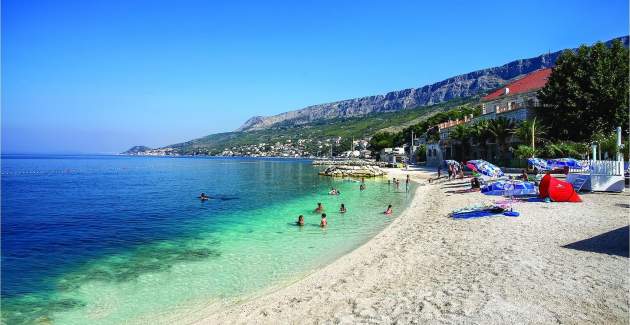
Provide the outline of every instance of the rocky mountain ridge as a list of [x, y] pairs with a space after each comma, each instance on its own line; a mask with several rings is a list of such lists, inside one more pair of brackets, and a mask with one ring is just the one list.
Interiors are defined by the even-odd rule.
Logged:
[[[265, 117], [261, 116], [255, 116], [247, 120], [236, 132], [258, 130], [265, 129], [280, 124], [300, 125], [315, 121], [335, 118], [360, 116], [377, 112], [388, 112], [415, 108], [444, 102], [452, 99], [468, 97], [495, 89], [509, 81], [534, 71], [553, 66], [562, 51], [557, 51], [552, 53], [543, 54], [532, 58], [516, 60], [498, 67], [483, 69], [449, 78], [435, 83], [418, 88], [412, 88], [390, 92], [385, 94], [338, 101], [329, 103], [309, 106], [305, 108]], [[618, 38], [628, 47], [628, 36]], [[610, 44], [614, 39], [605, 43]]]

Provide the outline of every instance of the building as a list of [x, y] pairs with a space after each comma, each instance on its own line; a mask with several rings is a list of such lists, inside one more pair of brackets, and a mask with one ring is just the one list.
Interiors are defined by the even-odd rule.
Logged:
[[545, 86], [551, 73], [552, 69], [548, 68], [535, 71], [518, 80], [512, 82], [482, 98], [482, 114], [471, 121], [474, 123], [479, 120], [494, 119], [502, 117], [516, 121], [522, 121], [533, 117], [533, 108], [538, 105], [537, 91]]
[[[458, 125], [469, 123], [473, 124], [483, 120], [491, 120], [501, 118], [511, 119], [516, 122], [524, 121], [533, 117], [534, 109], [539, 103], [537, 96], [537, 91], [546, 85], [552, 70], [550, 67], [545, 69], [537, 70], [494, 91], [482, 98], [481, 102], [482, 106], [482, 114], [476, 117], [466, 116], [464, 119], [444, 122], [437, 125], [439, 132], [439, 141], [436, 146], [431, 145], [427, 145], [427, 165], [434, 166], [439, 163], [444, 159], [454, 159], [458, 156], [462, 156], [462, 153], [457, 154], [454, 149], [453, 141], [450, 136], [451, 131]], [[491, 146], [485, 155], [492, 156], [496, 153], [496, 149]]]

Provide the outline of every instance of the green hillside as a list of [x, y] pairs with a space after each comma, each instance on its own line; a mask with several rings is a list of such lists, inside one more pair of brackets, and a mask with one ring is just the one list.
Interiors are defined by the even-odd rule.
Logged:
[[214, 134], [201, 138], [169, 146], [168, 147], [176, 149], [180, 154], [219, 154], [225, 149], [234, 147], [264, 143], [271, 144], [290, 140], [294, 141], [299, 139], [322, 140], [338, 137], [348, 139], [353, 137], [357, 139], [369, 137], [379, 131], [407, 126], [411, 123], [417, 123], [439, 112], [444, 112], [459, 106], [472, 105], [478, 102], [479, 96], [462, 99], [458, 99], [439, 104], [401, 111], [382, 113], [375, 113], [364, 116], [340, 119], [323, 120], [301, 125], [278, 125], [269, 129], [246, 132], [230, 132]]

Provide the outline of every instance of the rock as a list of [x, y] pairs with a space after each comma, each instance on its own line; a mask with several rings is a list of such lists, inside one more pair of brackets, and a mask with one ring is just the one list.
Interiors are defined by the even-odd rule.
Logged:
[[337, 165], [326, 167], [323, 171], [319, 172], [319, 174], [324, 176], [341, 177], [357, 177], [355, 178], [366, 177], [368, 178], [373, 177], [377, 177], [386, 175], [385, 171], [380, 168], [376, 166], [359, 166]]

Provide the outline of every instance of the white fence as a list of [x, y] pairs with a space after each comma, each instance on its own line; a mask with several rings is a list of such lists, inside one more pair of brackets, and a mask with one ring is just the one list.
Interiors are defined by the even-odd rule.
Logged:
[[624, 165], [623, 161], [611, 160], [580, 160], [579, 163], [584, 168], [570, 168], [570, 173], [576, 173], [589, 174], [593, 176], [624, 176]]

